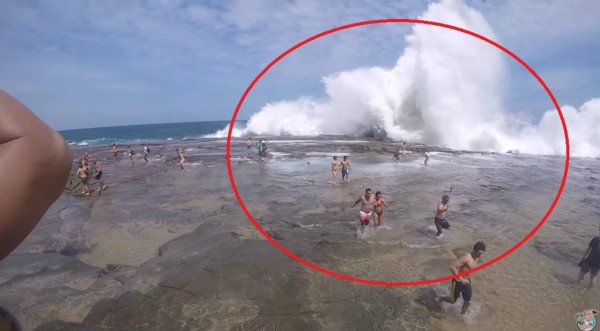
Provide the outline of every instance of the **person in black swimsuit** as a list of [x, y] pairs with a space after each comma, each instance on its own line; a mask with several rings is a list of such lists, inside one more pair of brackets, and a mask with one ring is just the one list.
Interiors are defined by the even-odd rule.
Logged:
[[578, 265], [580, 267], [580, 271], [578, 279], [577, 284], [581, 283], [585, 275], [589, 272], [590, 274], [590, 282], [587, 288], [592, 288], [595, 284], [596, 277], [600, 269], [600, 236], [595, 236], [590, 242], [585, 252], [583, 257], [580, 261]]

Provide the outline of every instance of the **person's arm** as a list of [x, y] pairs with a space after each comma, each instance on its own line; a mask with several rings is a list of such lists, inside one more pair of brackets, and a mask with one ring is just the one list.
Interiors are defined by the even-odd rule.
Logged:
[[[459, 268], [461, 268], [464, 264], [468, 262], [465, 257], [455, 260], [450, 266], [449, 269], [453, 275], [459, 274]], [[467, 280], [462, 277], [457, 277], [457, 280], [462, 283], [465, 283], [466, 281]]]
[[352, 206], [351, 208], [355, 206], [357, 204], [362, 201], [362, 197], [359, 197], [356, 201]]
[[383, 205], [387, 207], [387, 202], [386, 204], [385, 200], [382, 199], [383, 203]]
[[579, 263], [580, 266], [586, 258], [587, 258], [590, 253], [592, 249], [592, 248], [588, 246], [586, 249], [586, 250], [582, 258]]
[[23, 241], [62, 192], [71, 170], [72, 156], [63, 138], [43, 122], [23, 105], [0, 89], [0, 184], [2, 188], [0, 192], [0, 260], [8, 255]]

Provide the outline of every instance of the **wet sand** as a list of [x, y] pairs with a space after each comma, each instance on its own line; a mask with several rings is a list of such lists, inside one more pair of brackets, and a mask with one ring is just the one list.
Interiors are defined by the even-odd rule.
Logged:
[[[600, 308], [597, 288], [589, 290], [573, 285], [578, 271], [576, 265], [590, 239], [598, 233], [600, 176], [597, 159], [573, 159], [565, 192], [551, 217], [533, 239], [506, 259], [473, 275], [473, 299], [470, 312], [462, 318], [459, 305], [437, 304], [436, 297], [448, 294], [449, 283], [412, 287], [371, 286], [332, 278], [297, 263], [266, 241], [245, 216], [231, 190], [224, 157], [224, 140], [151, 143], [150, 164], [144, 164], [137, 145], [136, 164], [131, 167], [125, 154], [115, 163], [108, 147], [74, 147], [75, 156], [88, 151], [103, 163], [107, 190], [84, 197], [74, 181], [23, 244], [0, 264], [0, 303], [11, 310], [27, 330], [480, 330], [567, 330], [574, 327], [573, 314], [587, 308]], [[412, 281], [449, 275], [448, 266], [456, 254], [465, 254], [480, 239], [489, 246], [482, 261], [488, 261], [518, 242], [542, 219], [559, 187], [564, 161], [561, 157], [456, 152], [434, 147], [429, 166], [423, 166], [422, 146], [409, 146], [414, 151], [405, 162], [392, 160], [393, 142], [359, 141], [329, 137], [317, 141], [307, 138], [268, 140], [274, 157], [257, 164], [253, 149], [248, 157], [244, 140], [238, 140], [232, 150], [232, 168], [239, 193], [251, 214], [278, 242], [298, 256], [327, 269], [351, 276], [384, 281]], [[350, 207], [366, 187], [382, 191], [388, 206], [380, 229], [368, 228], [364, 236], [357, 232], [356, 220], [359, 206]], [[448, 218], [453, 228], [436, 240], [433, 219], [436, 204], [443, 194], [450, 194]], [[352, 167], [349, 183], [332, 183], [329, 165], [333, 155], [349, 155]], [[175, 148], [182, 146], [190, 163], [183, 172], [178, 168]]]

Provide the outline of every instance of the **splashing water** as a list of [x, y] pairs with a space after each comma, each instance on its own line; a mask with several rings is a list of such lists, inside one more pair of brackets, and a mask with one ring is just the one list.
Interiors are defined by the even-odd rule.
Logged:
[[[439, 27], [417, 24], [406, 38], [407, 46], [393, 68], [370, 67], [337, 73], [323, 78], [326, 99], [301, 98], [296, 100], [267, 103], [258, 113], [252, 116], [244, 129], [234, 128], [234, 137], [247, 134], [307, 136], [328, 135], [378, 136], [448, 147], [455, 149], [504, 152], [511, 150], [532, 154], [565, 154], [565, 145], [562, 127], [556, 109], [548, 110], [538, 124], [515, 124], [504, 111], [502, 101], [508, 71], [505, 64], [506, 55], [496, 48], [478, 39], [460, 32]], [[569, 106], [561, 107], [570, 131], [572, 156], [600, 156], [600, 146], [594, 143], [600, 136], [596, 129], [600, 124], [600, 99], [592, 99], [579, 109]], [[491, 28], [480, 13], [459, 0], [443, 0], [429, 6], [420, 19], [445, 23], [465, 28], [497, 41]], [[217, 137], [227, 135], [227, 128], [210, 136]]]

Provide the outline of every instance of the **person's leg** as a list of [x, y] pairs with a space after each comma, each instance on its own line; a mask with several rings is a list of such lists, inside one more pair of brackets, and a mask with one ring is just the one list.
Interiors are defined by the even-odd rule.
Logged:
[[580, 270], [577, 282], [577, 284], [580, 284], [582, 281], [586, 273], [590, 272], [590, 268], [588, 263], [584, 260], [581, 264], [580, 262]]
[[467, 311], [470, 305], [470, 301], [464, 300], [464, 301], [461, 312], [462, 315], [466, 314]]
[[440, 236], [442, 233], [442, 227], [441, 223], [437, 217], [434, 220], [435, 225], [437, 230], [437, 232], [436, 236]]
[[464, 301], [461, 312], [464, 315], [467, 311], [470, 305], [472, 294], [472, 287], [471, 283], [467, 284], [461, 284], [461, 293]]
[[580, 270], [579, 273], [578, 278], [576, 282], [576, 284], [580, 284], [582, 281], [586, 273], [582, 270]]
[[590, 282], [588, 286], [588, 288], [592, 288], [595, 284], [596, 280], [596, 277], [598, 273], [598, 268], [593, 267], [590, 273]]
[[458, 283], [456, 280], [452, 279], [450, 287], [450, 292], [448, 296], [439, 298], [441, 299], [439, 300], [445, 302], [452, 304], [454, 304], [459, 295], [460, 295], [458, 287]]

